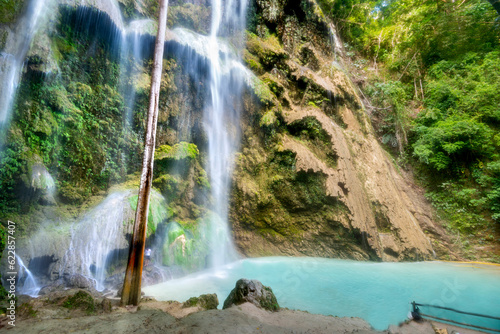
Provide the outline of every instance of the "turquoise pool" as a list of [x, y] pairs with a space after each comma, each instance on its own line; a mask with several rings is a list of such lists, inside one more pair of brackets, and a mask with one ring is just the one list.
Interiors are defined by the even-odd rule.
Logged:
[[[411, 301], [454, 308], [461, 310], [500, 317], [500, 267], [483, 265], [441, 262], [393, 263], [381, 263], [315, 258], [302, 258], [270, 257], [264, 258], [244, 259], [219, 268], [190, 275], [182, 278], [143, 288], [144, 292], [161, 300], [173, 300], [184, 301], [191, 297], [206, 293], [217, 293], [221, 305], [239, 278], [257, 279], [274, 290], [280, 306], [327, 315], [361, 317], [370, 323], [375, 329], [382, 330], [393, 324], [397, 324], [407, 319]], [[500, 329], [500, 320], [483, 319], [441, 310], [432, 310], [422, 307], [422, 312], [491, 328]]]

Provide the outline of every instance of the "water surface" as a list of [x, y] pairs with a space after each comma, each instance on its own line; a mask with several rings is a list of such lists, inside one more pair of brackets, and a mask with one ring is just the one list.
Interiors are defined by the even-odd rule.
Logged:
[[[411, 301], [455, 308], [456, 309], [500, 317], [500, 267], [471, 264], [440, 262], [395, 263], [381, 263], [315, 258], [301, 258], [270, 257], [264, 258], [246, 259], [226, 265], [215, 270], [207, 271], [144, 288], [145, 293], [160, 300], [171, 300], [184, 301], [193, 296], [208, 293], [217, 293], [221, 306], [239, 278], [255, 279], [272, 288], [281, 307], [304, 310], [314, 313], [344, 317], [360, 317], [366, 320], [377, 330], [382, 330], [393, 324], [397, 324], [407, 319]], [[500, 329], [500, 321], [482, 319], [450, 312], [422, 308], [422, 312], [491, 328]]]

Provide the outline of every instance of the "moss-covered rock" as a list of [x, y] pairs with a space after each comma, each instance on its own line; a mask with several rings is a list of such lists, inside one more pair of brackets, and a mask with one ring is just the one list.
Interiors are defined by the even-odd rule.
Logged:
[[92, 314], [96, 313], [96, 304], [93, 297], [88, 293], [82, 290], [73, 295], [69, 297], [64, 301], [63, 306], [70, 309], [80, 309], [84, 311], [88, 314]]
[[257, 280], [240, 279], [236, 283], [235, 288], [230, 293], [224, 302], [223, 309], [229, 308], [234, 305], [239, 305], [246, 302], [251, 303], [260, 308], [270, 311], [279, 311], [280, 307], [276, 298], [270, 287], [263, 286], [261, 282]]
[[205, 295], [201, 295], [198, 297], [192, 297], [183, 303], [182, 307], [184, 308], [191, 307], [195, 307], [197, 306], [203, 309], [207, 310], [216, 309], [219, 304], [219, 302], [216, 294], [203, 294]]
[[26, 2], [25, 0], [3, 0], [0, 9], [0, 24], [7, 24], [15, 22], [17, 18], [18, 18], [24, 7]]
[[199, 150], [195, 144], [184, 142], [180, 142], [173, 146], [167, 145], [163, 145], [159, 147], [155, 150], [155, 160], [170, 159], [175, 160], [179, 160], [188, 158], [192, 159], [196, 159], [199, 154]]

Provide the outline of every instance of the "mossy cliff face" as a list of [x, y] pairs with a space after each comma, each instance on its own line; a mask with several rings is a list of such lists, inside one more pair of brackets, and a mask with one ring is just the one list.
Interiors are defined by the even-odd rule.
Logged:
[[254, 15], [243, 59], [260, 79], [254, 86], [254, 100], [247, 98], [249, 114], [245, 118], [243, 146], [236, 163], [231, 203], [231, 218], [236, 243], [244, 254], [251, 256], [286, 254], [393, 261], [430, 259], [434, 257], [433, 248], [446, 251], [446, 238], [440, 228], [433, 223], [431, 209], [419, 191], [403, 173], [395, 168], [389, 156], [382, 150], [375, 137], [356, 90], [341, 66], [342, 57], [331, 43], [335, 27], [324, 19], [320, 8], [312, 1], [267, 1], [257, 0], [252, 7]]
[[[117, 23], [118, 19], [108, 1], [99, 2], [101, 7], [74, 7], [72, 1], [61, 1], [55, 8], [53, 23], [33, 38], [14, 105], [9, 129], [5, 134], [5, 144], [0, 151], [0, 218], [5, 224], [9, 219], [18, 223], [17, 236], [29, 243], [34, 236], [54, 226], [68, 230], [71, 223], [80, 219], [86, 212], [113, 192], [133, 188], [137, 189], [142, 158], [143, 137], [149, 96], [151, 62], [148, 52], [155, 37], [148, 35], [140, 36], [145, 58], [126, 53]], [[200, 228], [207, 213], [209, 181], [205, 170], [206, 144], [201, 122], [204, 96], [202, 84], [203, 75], [193, 80], [183, 62], [169, 54], [164, 60], [153, 185], [168, 201], [161, 207], [150, 211], [149, 228], [150, 244], [163, 238], [164, 226], [173, 221], [180, 223], [188, 241], [188, 253], [172, 249], [172, 253], [165, 255], [167, 265], [180, 265], [192, 270], [204, 267], [207, 249], [204, 243], [190, 239], [200, 238]], [[53, 235], [55, 250], [50, 247], [44, 255], [60, 261], [69, 241], [69, 233]], [[22, 254], [27, 264], [34, 254]], [[128, 100], [128, 90], [134, 91], [134, 100]], [[137, 19], [145, 19], [145, 14], [134, 14]]]

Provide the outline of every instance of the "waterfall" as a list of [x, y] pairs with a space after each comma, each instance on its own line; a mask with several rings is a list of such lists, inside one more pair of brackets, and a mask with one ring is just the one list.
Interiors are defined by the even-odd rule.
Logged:
[[[204, 89], [201, 95], [207, 94], [203, 117], [206, 134], [208, 155], [206, 168], [209, 174], [210, 183], [211, 213], [207, 219], [209, 223], [210, 255], [207, 259], [210, 266], [217, 266], [236, 258], [228, 223], [228, 205], [233, 158], [239, 144], [239, 98], [244, 81], [248, 83], [251, 73], [239, 62], [238, 53], [226, 37], [243, 32], [246, 12], [246, 0], [212, 0], [212, 23], [209, 35], [205, 36], [179, 28], [172, 31], [167, 42], [176, 55], [176, 60], [187, 65], [184, 69], [195, 76], [195, 80]], [[62, 6], [52, 12], [45, 9], [52, 0], [32, 0], [25, 18], [28, 22], [19, 22], [18, 29], [23, 29], [22, 39], [16, 31], [17, 47], [9, 47], [9, 54], [2, 54], [0, 58], [0, 73], [3, 84], [0, 91], [0, 129], [7, 128], [13, 99], [24, 61], [34, 35], [41, 26], [41, 20], [49, 19], [56, 13], [61, 13], [62, 24], [70, 24], [75, 33], [92, 35], [108, 47], [112, 57], [120, 62], [120, 88], [125, 101], [124, 121], [130, 129], [135, 100], [136, 85], [134, 76], [142, 74], [141, 64], [152, 52], [154, 38], [151, 34], [153, 20], [131, 21], [126, 29], [121, 16], [113, 17], [95, 7], [81, 7]], [[40, 232], [46, 239], [40, 237], [36, 244], [31, 245], [34, 238], [28, 243], [31, 254], [29, 267], [38, 278], [61, 279], [73, 274], [80, 274], [96, 281], [97, 289], [102, 290], [108, 284], [106, 280], [121, 265], [122, 255], [128, 252], [128, 242], [125, 236], [129, 228], [128, 224], [133, 217], [133, 211], [130, 206], [130, 190], [109, 195], [101, 204], [90, 210], [77, 222], [63, 222], [56, 236], [52, 236], [49, 230]], [[55, 194], [55, 182], [47, 171], [33, 170], [32, 178], [43, 186], [52, 199]], [[23, 274], [26, 278], [23, 288], [26, 292], [38, 288], [32, 273], [23, 265]], [[117, 4], [112, 0], [106, 0], [100, 5]], [[44, 267], [36, 269], [34, 263], [43, 263]], [[71, 3], [71, 0], [59, 0], [58, 4]], [[58, 225], [52, 222], [46, 222], [47, 226]], [[182, 51], [188, 55], [183, 60]], [[244, 39], [239, 39], [236, 48]]]
[[17, 263], [19, 267], [18, 278], [18, 282], [19, 286], [18, 290], [19, 294], [28, 295], [34, 297], [36, 297], [41, 288], [38, 284], [35, 278], [31, 272], [24, 264], [24, 263], [20, 257], [16, 255]]
[[17, 25], [15, 29], [14, 38], [9, 38], [5, 52], [0, 53], [0, 133], [2, 133], [0, 140], [0, 145], [3, 145], [4, 136], [9, 123], [12, 106], [25, 58], [30, 46], [32, 40], [39, 27], [41, 19], [47, 10], [48, 0], [32, 0], [28, 6], [27, 12]]
[[[120, 84], [125, 106], [125, 111], [124, 120], [128, 126], [132, 126], [132, 117], [134, 108], [136, 92], [136, 85], [138, 80], [137, 76], [143, 71], [143, 60], [151, 55], [152, 49], [151, 45], [154, 45], [153, 34], [155, 27], [155, 21], [148, 19], [132, 21], [125, 30], [122, 30], [122, 40], [120, 64]], [[148, 34], [150, 38], [147, 38]]]
[[128, 223], [133, 221], [133, 212], [129, 199], [132, 193], [131, 189], [130, 191], [118, 192], [110, 195], [96, 207], [89, 212], [72, 228], [70, 246], [63, 258], [59, 276], [61, 277], [65, 274], [80, 274], [95, 279], [98, 290], [103, 290], [105, 286], [105, 280], [110, 271], [110, 266], [126, 258], [128, 251], [128, 242], [125, 238], [125, 232], [130, 232], [132, 225]]
[[[210, 222], [210, 265], [219, 266], [235, 258], [235, 252], [227, 221], [230, 185], [232, 170], [232, 158], [239, 142], [239, 110], [229, 103], [230, 95], [240, 96], [242, 77], [234, 78], [223, 76], [222, 63], [230, 62], [226, 55], [220, 53], [219, 34], [222, 28], [239, 31], [245, 22], [246, 1], [243, 0], [239, 3], [229, 0], [225, 6], [226, 22], [223, 17], [222, 0], [212, 0], [212, 18], [210, 34], [208, 40], [209, 84], [211, 103], [204, 108], [204, 123], [208, 141], [208, 169], [211, 185], [211, 193], [213, 200], [213, 215]], [[241, 24], [240, 28], [235, 24]]]

